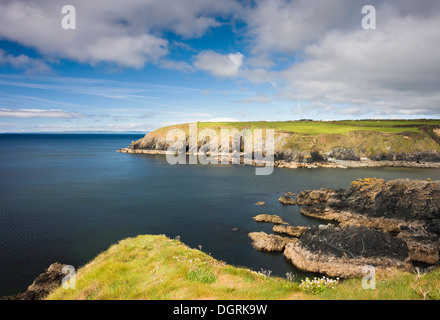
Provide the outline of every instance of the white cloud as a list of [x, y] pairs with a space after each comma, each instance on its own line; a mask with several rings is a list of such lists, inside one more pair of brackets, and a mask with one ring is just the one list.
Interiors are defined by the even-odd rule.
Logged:
[[81, 113], [69, 112], [57, 109], [48, 109], [50, 110], [42, 109], [20, 109], [0, 108], [0, 117], [4, 117], [27, 118], [76, 118], [85, 117]]
[[160, 127], [182, 124], [182, 122], [186, 123], [203, 122], [236, 122], [241, 121], [234, 118], [226, 117], [214, 117], [206, 119], [198, 117], [194, 117], [189, 120], [181, 121], [171, 121], [160, 123]]
[[28, 126], [19, 130], [7, 130], [10, 132], [89, 132], [104, 131], [115, 132], [136, 131], [143, 132], [150, 131], [156, 129], [161, 126], [157, 124], [131, 123], [113, 123], [111, 124], [96, 125], [60, 124], [54, 124], [49, 125], [45, 124]]
[[[35, 0], [7, 0], [0, 3], [0, 38], [18, 42], [22, 45], [34, 48], [47, 57], [52, 58], [66, 58], [84, 63], [96, 64], [101, 62], [115, 64], [125, 67], [141, 68], [147, 63], [155, 63], [169, 54], [168, 41], [161, 35], [167, 32], [173, 32], [178, 35], [187, 38], [200, 37], [210, 29], [222, 25], [217, 19], [229, 15], [241, 6], [234, 1], [196, 0], [177, 1], [167, 0], [93, 0], [73, 0], [68, 3], [76, 8], [76, 30], [64, 30], [61, 26], [62, 15], [61, 10], [64, 4], [55, 1]], [[182, 64], [174, 64], [178, 69], [182, 68]], [[169, 62], [163, 67], [172, 66]]]
[[99, 37], [95, 42], [91, 43], [85, 48], [69, 51], [70, 57], [82, 62], [94, 64], [103, 62], [114, 63], [123, 66], [138, 68], [142, 68], [147, 61], [156, 62], [159, 58], [163, 57], [168, 53], [167, 46], [168, 41], [148, 34], [133, 36], [122, 35], [103, 37]]
[[225, 77], [232, 77], [237, 75], [241, 66], [242, 66], [244, 56], [240, 52], [222, 55], [213, 51], [203, 51], [195, 57], [194, 65], [197, 69], [201, 70], [206, 71], [216, 76]]
[[362, 106], [376, 112], [385, 112], [403, 114], [439, 114], [440, 94], [438, 85], [440, 81], [440, 47], [437, 40], [440, 35], [440, 16], [429, 18], [402, 17], [389, 15], [387, 20], [382, 22], [378, 30], [357, 30], [350, 32], [330, 32], [318, 43], [308, 46], [305, 50], [305, 61], [297, 64], [285, 71], [284, 75], [291, 83], [283, 90], [295, 100], [319, 101], [331, 104], [350, 104], [355, 107]]
[[207, 120], [204, 120], [204, 122], [237, 122], [241, 120], [239, 120], [234, 118], [226, 117], [214, 117], [216, 118], [211, 118]]
[[278, 53], [280, 52], [289, 53], [301, 50], [303, 46], [312, 42], [325, 33], [326, 29], [340, 25], [346, 21], [341, 18], [346, 18], [347, 12], [354, 12], [353, 8], [356, 7], [351, 0], [336, 0], [332, 1], [324, 0], [296, 0], [292, 1], [284, 0], [275, 0], [267, 1], [259, 0], [254, 7], [248, 8], [245, 18], [248, 25], [249, 30], [248, 34], [251, 38], [254, 52], [273, 53]]
[[233, 101], [233, 102], [240, 103], [267, 103], [271, 101], [271, 100], [266, 94], [262, 93], [256, 96], [245, 98], [238, 100]]
[[[440, 2], [436, 0], [372, 0], [367, 3], [376, 6], [377, 30], [362, 30], [361, 25], [363, 3], [350, 0], [280, 0], [244, 2], [237, 1], [197, 0], [176, 1], [170, 0], [73, 0], [68, 3], [75, 6], [77, 14], [77, 30], [62, 30], [61, 25], [61, 4], [56, 1], [36, 0], [3, 0], [0, 4], [0, 39], [9, 40], [37, 50], [48, 62], [64, 58], [94, 65], [104, 62], [125, 67], [141, 68], [151, 62], [161, 68], [189, 72], [201, 70], [218, 77], [240, 78], [239, 86], [249, 86], [255, 83], [277, 83], [271, 90], [278, 90], [274, 98], [298, 101], [302, 101], [304, 106], [316, 106], [332, 114], [361, 117], [366, 114], [387, 116], [402, 115], [414, 116], [423, 115], [440, 116], [440, 110], [440, 44]], [[109, 84], [68, 82], [48, 84], [0, 79], [3, 84], [42, 89], [48, 86], [68, 92], [78, 93], [169, 107], [167, 103], [150, 96], [165, 92], [204, 92], [195, 89], [154, 86], [147, 88], [129, 83], [119, 89]], [[194, 48], [185, 43], [186, 39], [201, 37], [211, 29], [240, 18], [247, 26], [234, 29], [247, 46], [235, 53], [225, 54], [206, 49], [193, 57], [192, 64], [172, 56], [175, 50], [186, 50], [185, 55], [192, 54]], [[12, 55], [0, 49], [0, 63], [30, 72], [48, 71], [47, 62], [24, 55]], [[234, 101], [239, 103], [270, 102], [269, 98], [263, 94]], [[168, 32], [174, 33], [179, 41], [165, 39]]]
[[194, 68], [188, 63], [184, 61], [174, 61], [166, 59], [162, 60], [161, 60], [158, 65], [162, 68], [164, 69], [168, 69], [173, 70], [185, 72], [190, 72], [194, 71]]
[[211, 117], [212, 115], [208, 113], [202, 112], [194, 112], [187, 110], [189, 111], [162, 111], [161, 114], [168, 116], [166, 117], [170, 116], [184, 118], [198, 118]]
[[274, 61], [271, 59], [270, 59], [268, 55], [264, 54], [265, 55], [258, 55], [247, 58], [246, 61], [247, 65], [251, 66], [252, 67], [259, 67], [268, 69], [275, 65]]
[[416, 3], [409, 1], [370, 1], [376, 6], [377, 22], [377, 30], [362, 30], [361, 25], [361, 3], [343, 0], [334, 2], [325, 1], [331, 7], [321, 6], [321, 1], [313, 2], [313, 7], [318, 10], [311, 11], [312, 1], [292, 1], [276, 0], [265, 2], [257, 2], [255, 9], [248, 12], [249, 26], [249, 34], [253, 36], [252, 48], [255, 54], [286, 56], [289, 52], [293, 54], [290, 66], [273, 70], [265, 68], [247, 68], [239, 74], [252, 82], [277, 82], [278, 93], [277, 98], [304, 102], [304, 105], [328, 107], [326, 115], [335, 114], [358, 117], [381, 115], [440, 116], [440, 93], [439, 89], [440, 77], [440, 46], [438, 40], [440, 36], [440, 2], [431, 0], [425, 0]]
[[2, 49], [0, 49], [0, 65], [4, 64], [9, 65], [16, 69], [24, 69], [26, 73], [46, 73], [50, 72], [51, 68], [43, 61], [29, 57], [23, 54], [16, 56], [8, 54]]

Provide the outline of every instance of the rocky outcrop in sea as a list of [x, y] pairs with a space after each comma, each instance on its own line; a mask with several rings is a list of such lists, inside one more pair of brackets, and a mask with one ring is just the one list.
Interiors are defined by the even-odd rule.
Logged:
[[[325, 188], [318, 190], [306, 190], [299, 193], [296, 202], [301, 208], [301, 214], [322, 220], [331, 222], [331, 225], [322, 225], [318, 227], [305, 228], [294, 236], [300, 240], [284, 244], [283, 252], [287, 259], [300, 269], [307, 271], [323, 273], [330, 276], [349, 277], [362, 275], [362, 266], [371, 265], [377, 268], [394, 268], [410, 270], [415, 262], [422, 262], [430, 265], [439, 264], [440, 238], [440, 181], [432, 181], [401, 179], [386, 182], [382, 179], [368, 178], [353, 181], [347, 189], [336, 190]], [[301, 228], [297, 226], [274, 225], [274, 232], [286, 231], [290, 228]]]

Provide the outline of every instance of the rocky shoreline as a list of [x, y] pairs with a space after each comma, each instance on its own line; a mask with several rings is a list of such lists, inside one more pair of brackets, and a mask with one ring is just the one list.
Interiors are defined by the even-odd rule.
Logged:
[[[303, 228], [301, 233], [297, 234], [296, 241], [284, 241], [284, 246], [279, 245], [280, 239], [277, 239], [279, 251], [298, 268], [305, 271], [322, 273], [330, 276], [347, 277], [362, 276], [362, 266], [371, 265], [379, 269], [397, 268], [408, 271], [412, 269], [414, 264], [420, 262], [430, 265], [439, 265], [440, 237], [440, 181], [430, 181], [399, 179], [386, 182], [380, 178], [354, 180], [347, 189], [335, 191], [331, 189], [305, 190], [299, 193], [296, 200], [292, 196], [284, 195], [283, 202], [290, 196], [297, 205], [302, 206], [300, 211], [303, 215], [331, 222], [332, 224], [308, 228], [299, 226], [275, 225], [274, 232], [280, 228]], [[257, 238], [254, 232], [251, 238], [256, 249], [263, 250], [271, 246], [270, 240], [275, 239], [269, 235], [260, 235], [266, 240], [256, 244]]]
[[64, 277], [66, 277], [66, 274], [62, 272], [63, 268], [66, 265], [56, 262], [51, 265], [42, 273], [41, 273], [27, 289], [25, 292], [19, 293], [15, 295], [9, 296], [0, 297], [0, 300], [42, 300], [46, 298], [51, 292], [60, 286]]
[[[273, 145], [273, 166], [283, 168], [353, 168], [376, 167], [438, 168], [440, 168], [440, 145], [439, 128], [434, 125], [418, 127], [418, 132], [409, 132], [405, 131], [392, 133], [358, 130], [354, 129], [346, 134], [330, 133], [322, 133], [312, 134], [295, 132], [275, 131]], [[170, 150], [176, 150], [176, 145], [188, 154], [209, 154], [210, 150], [211, 137], [205, 134], [195, 135], [198, 141], [194, 141], [187, 137], [189, 129], [186, 124], [162, 128], [148, 133], [142, 138], [136, 141], [132, 141], [130, 145], [117, 151], [124, 153], [141, 154], [165, 154]], [[223, 146], [223, 140], [217, 140], [217, 145], [227, 149], [231, 155], [234, 150], [236, 156], [240, 155], [240, 163], [243, 163], [244, 153], [248, 150], [244, 136], [252, 138], [252, 132], [245, 128], [240, 127], [240, 131], [236, 131], [230, 138], [229, 145]], [[265, 143], [264, 139], [251, 145], [253, 154], [265, 155]], [[169, 141], [166, 137], [168, 132], [174, 128], [186, 133], [177, 140]], [[203, 130], [204, 126], [198, 124], [196, 129]], [[219, 124], [217, 131], [223, 127]]]
[[[294, 169], [301, 168], [306, 168], [310, 169], [317, 168], [334, 168], [338, 169], [357, 168], [369, 168], [367, 167], [377, 168], [381, 167], [386, 168], [392, 167], [407, 168], [440, 168], [440, 162], [425, 162], [416, 160], [412, 161], [402, 160], [371, 160], [367, 159], [357, 160], [347, 160], [327, 159], [326, 161], [306, 162], [283, 160], [275, 160], [273, 163], [273, 167]], [[122, 148], [116, 151], [121, 153], [138, 154], [161, 155], [171, 154], [172, 153], [165, 150], [147, 149], [142, 149]], [[244, 163], [242, 154], [240, 158], [240, 164]], [[260, 165], [262, 164], [253, 162], [253, 165]], [[220, 162], [220, 155], [219, 157], [219, 164]]]

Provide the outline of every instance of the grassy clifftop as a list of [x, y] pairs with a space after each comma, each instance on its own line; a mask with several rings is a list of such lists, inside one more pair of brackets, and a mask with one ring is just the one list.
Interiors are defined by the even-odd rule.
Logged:
[[47, 297], [52, 300], [63, 299], [219, 299], [223, 300], [258, 299], [421, 299], [440, 299], [440, 269], [435, 270], [425, 275], [412, 274], [399, 271], [393, 271], [387, 274], [376, 274], [376, 290], [367, 290], [362, 287], [362, 279], [344, 280], [332, 288], [321, 290], [310, 290], [298, 283], [275, 277], [269, 277], [245, 268], [231, 266], [215, 259], [199, 250], [192, 249], [177, 240], [170, 239], [164, 236], [144, 235], [134, 238], [128, 238], [112, 246], [78, 271], [75, 290], [59, 288]]
[[[198, 129], [210, 128], [218, 131], [223, 128], [235, 128], [239, 130], [246, 129], [273, 129], [277, 132], [282, 132], [301, 133], [314, 135], [321, 134], [344, 134], [353, 131], [368, 131], [388, 133], [414, 132], [419, 133], [420, 131], [418, 127], [427, 123], [424, 121], [413, 121], [406, 123], [406, 126], [402, 127], [402, 121], [396, 121], [389, 120], [385, 121], [361, 121], [357, 122], [349, 121], [278, 121], [269, 122], [265, 121], [245, 122], [198, 122]], [[167, 126], [152, 132], [158, 135], [166, 134], [169, 129], [178, 128], [188, 131], [188, 124], [180, 124], [182, 125]], [[440, 120], [430, 122], [430, 124], [440, 126]]]
[[301, 297], [301, 293], [292, 289], [293, 283], [277, 278], [269, 278], [245, 268], [235, 268], [215, 259], [199, 250], [192, 249], [177, 240], [173, 240], [163, 236], [144, 235], [134, 238], [128, 238], [111, 247], [77, 272], [76, 289], [66, 290], [61, 287], [50, 295], [47, 299], [292, 299]]
[[[273, 129], [275, 133], [275, 151], [307, 154], [319, 154], [323, 157], [334, 157], [336, 147], [336, 154], [342, 149], [348, 151], [358, 159], [362, 157], [378, 160], [438, 161], [440, 157], [440, 137], [439, 132], [440, 120], [362, 120], [358, 121], [287, 121], [267, 122], [263, 121], [255, 122], [197, 122], [197, 128], [199, 132], [203, 129], [214, 129], [220, 137], [221, 129], [248, 129], [252, 131], [256, 129]], [[149, 133], [145, 137], [129, 146], [135, 149], [151, 149], [162, 150], [166, 147], [165, 138], [168, 131], [172, 129], [181, 129], [188, 134], [189, 124], [181, 124], [161, 128]], [[280, 160], [288, 160], [285, 155], [281, 155]], [[339, 160], [352, 160], [341, 156]], [[333, 155], [329, 154], [333, 149]]]

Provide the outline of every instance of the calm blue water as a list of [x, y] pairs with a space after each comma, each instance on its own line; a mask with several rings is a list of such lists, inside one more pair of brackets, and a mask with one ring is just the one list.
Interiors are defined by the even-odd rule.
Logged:
[[[366, 177], [375, 177], [390, 180], [396, 178], [440, 179], [440, 169], [275, 169], [271, 176], [255, 176], [255, 168], [250, 166], [224, 165], [213, 166], [195, 165], [169, 165], [164, 156], [123, 154], [115, 151], [142, 137], [138, 135], [0, 135], [0, 296], [24, 291], [37, 275], [55, 261], [81, 267], [111, 245], [124, 238], [141, 234], [165, 234], [170, 237], [180, 236], [182, 241], [192, 247], [202, 246], [202, 250], [230, 264], [246, 266], [258, 271], [262, 268], [281, 276], [290, 271], [296, 271], [281, 254], [270, 254], [254, 250], [246, 233], [253, 231], [271, 232], [272, 224], [258, 224], [251, 218], [260, 213], [277, 214], [293, 225], [319, 225], [319, 221], [301, 216], [297, 206], [282, 206], [277, 200], [283, 192], [325, 187], [344, 188], [354, 179]], [[254, 206], [255, 201], [266, 201], [266, 206]]]

